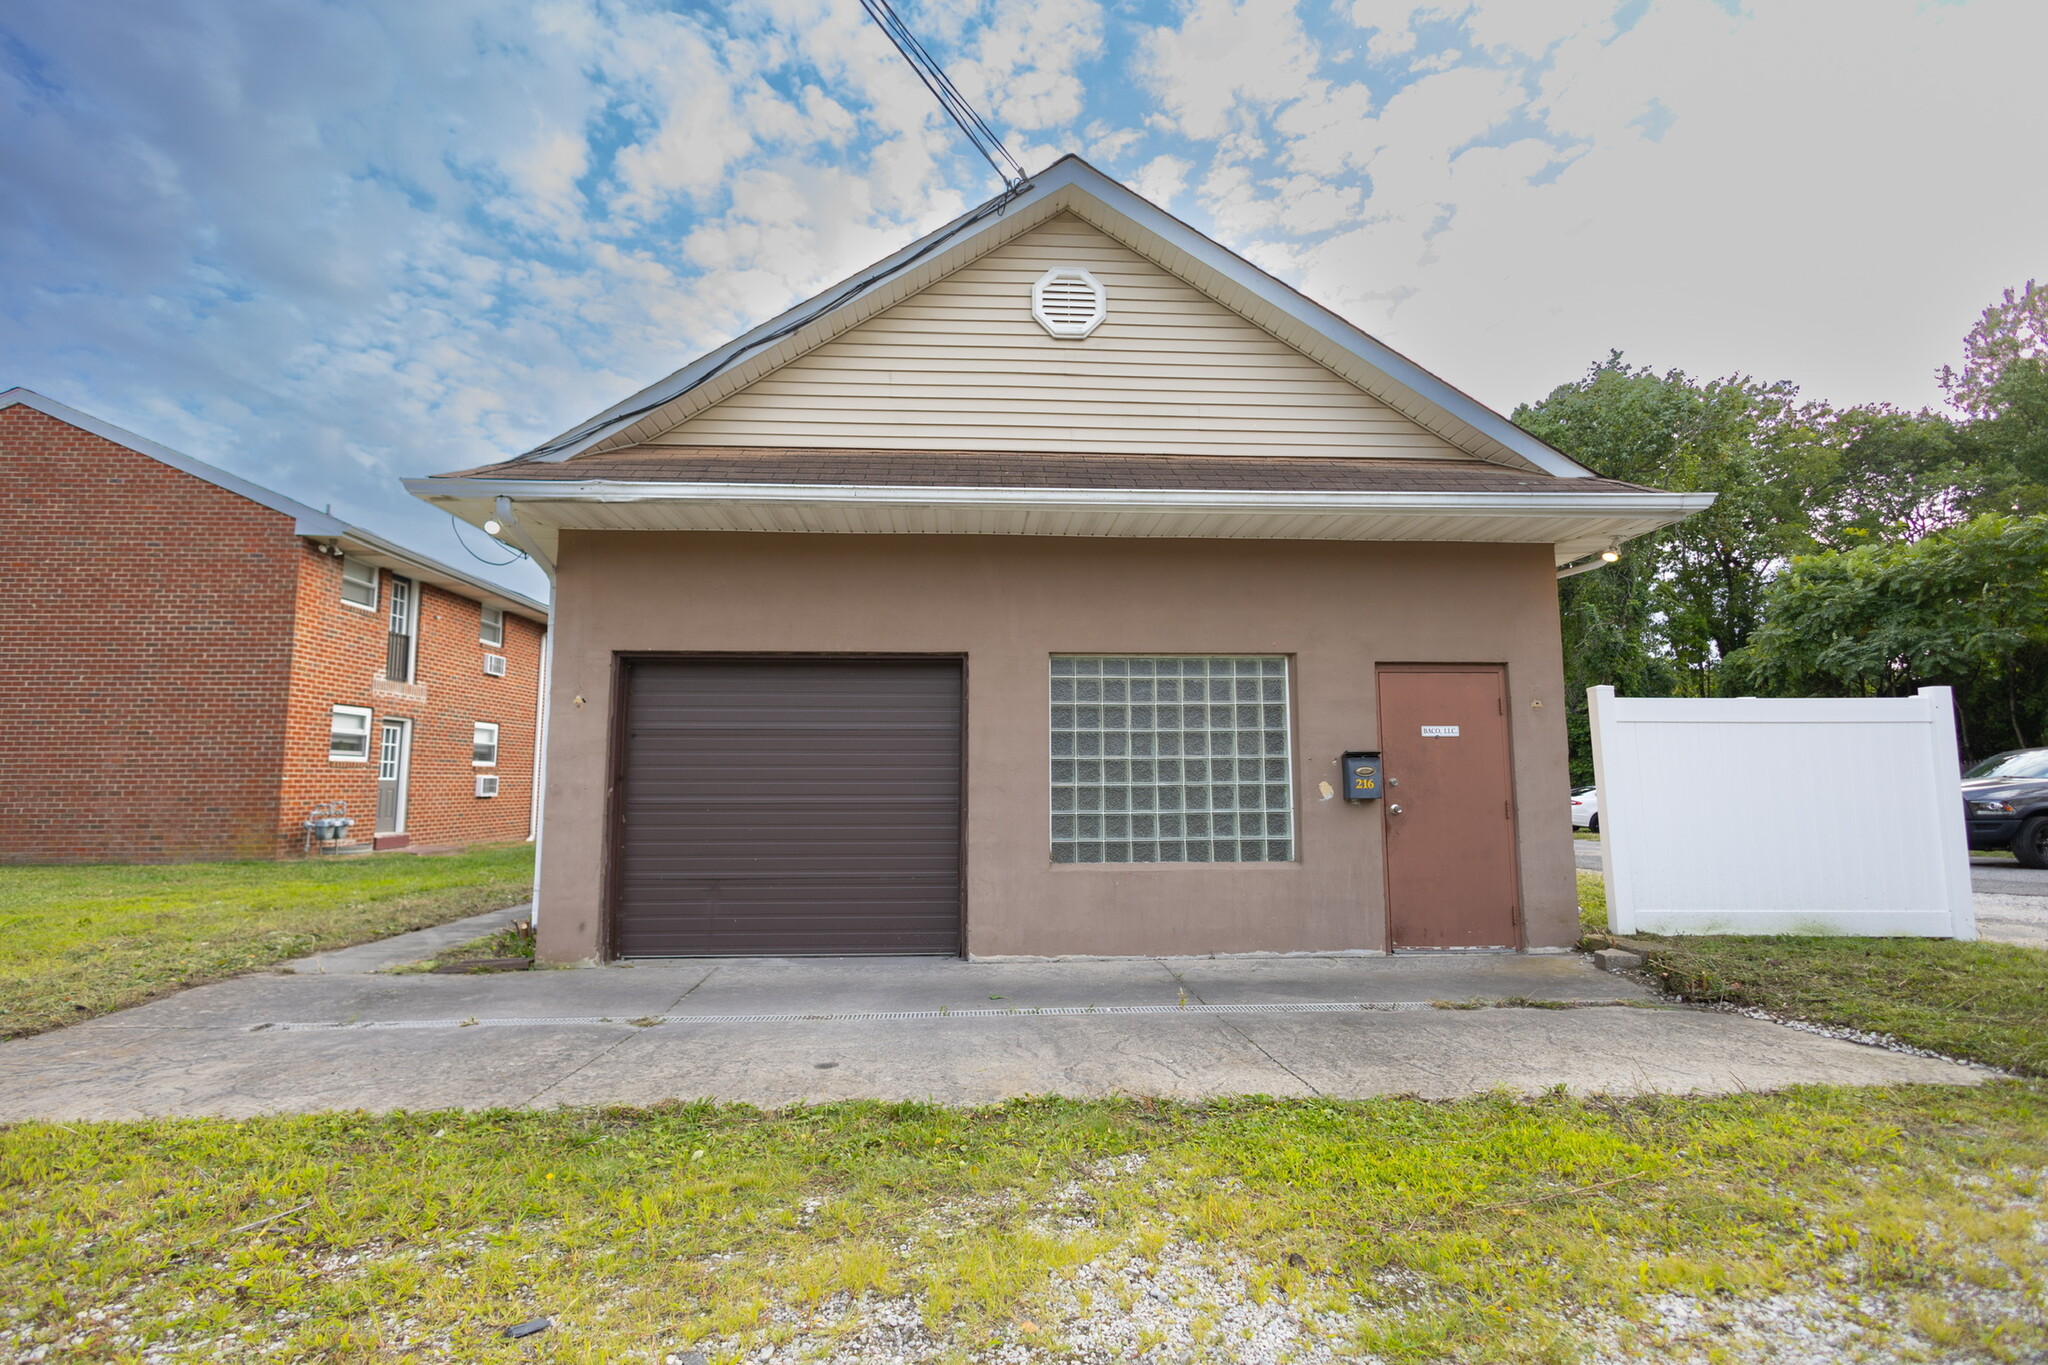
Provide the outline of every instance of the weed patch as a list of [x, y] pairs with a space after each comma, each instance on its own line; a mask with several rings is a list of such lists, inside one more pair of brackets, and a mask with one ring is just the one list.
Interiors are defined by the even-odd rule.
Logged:
[[1607, 904], [1604, 880], [1600, 873], [1579, 869], [1576, 873], [1580, 924], [1583, 934], [1603, 934], [1608, 928]]

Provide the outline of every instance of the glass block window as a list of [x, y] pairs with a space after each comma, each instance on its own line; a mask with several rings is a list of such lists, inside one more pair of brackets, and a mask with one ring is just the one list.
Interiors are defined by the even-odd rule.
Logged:
[[1287, 663], [1283, 657], [1053, 656], [1050, 665], [1051, 848], [1054, 863], [1179, 863], [1291, 861], [1294, 856]]

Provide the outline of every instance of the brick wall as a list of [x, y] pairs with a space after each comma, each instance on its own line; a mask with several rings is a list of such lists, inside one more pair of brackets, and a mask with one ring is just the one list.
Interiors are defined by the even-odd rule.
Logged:
[[303, 552], [290, 518], [21, 404], [0, 411], [0, 581], [7, 589], [0, 625], [0, 861], [156, 861], [267, 854], [272, 850], [283, 749], [278, 719], [287, 693], [295, 562]]
[[[380, 571], [376, 612], [348, 605], [341, 597], [342, 560], [307, 544], [298, 561], [298, 622], [288, 729], [290, 737], [277, 833], [280, 851], [296, 851], [303, 839], [302, 822], [315, 802], [345, 800], [355, 821], [349, 843], [369, 843], [375, 831], [378, 739], [386, 717], [411, 721], [405, 831], [415, 845], [518, 841], [529, 837], [541, 627], [507, 612], [503, 647], [488, 647], [480, 643], [481, 603], [416, 581], [420, 595], [414, 682], [394, 687], [383, 680], [392, 572]], [[330, 716], [335, 705], [364, 706], [373, 712], [370, 758], [363, 763], [329, 758]], [[500, 725], [499, 761], [493, 768], [473, 766], [473, 724], [480, 721]], [[499, 679], [482, 673], [485, 653], [502, 653], [508, 660], [507, 675]], [[492, 772], [501, 779], [497, 797], [477, 798], [474, 778]]]

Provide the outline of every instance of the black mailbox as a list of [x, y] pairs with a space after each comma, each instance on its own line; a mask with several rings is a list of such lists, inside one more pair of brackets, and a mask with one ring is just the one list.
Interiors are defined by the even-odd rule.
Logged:
[[1344, 785], [1344, 798], [1350, 802], [1382, 799], [1383, 777], [1379, 752], [1351, 752], [1343, 755]]

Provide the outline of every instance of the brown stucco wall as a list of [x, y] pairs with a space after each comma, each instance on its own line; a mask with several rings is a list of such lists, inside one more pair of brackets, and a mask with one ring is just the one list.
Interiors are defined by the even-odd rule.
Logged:
[[[1548, 545], [1100, 540], [1077, 538], [570, 532], [561, 537], [539, 923], [541, 956], [565, 962], [603, 955], [603, 872], [616, 651], [964, 654], [967, 680], [966, 927], [970, 955], [1122, 955], [1385, 949], [1380, 808], [1317, 799], [1318, 781], [1338, 782], [1337, 757], [1347, 749], [1377, 747], [1374, 665], [1383, 662], [1505, 663], [1512, 721], [1525, 946], [1563, 948], [1577, 937], [1561, 661], [1553, 563]], [[1293, 656], [1299, 860], [1291, 864], [1052, 865], [1048, 851], [1047, 656], [1065, 653], [1273, 653]]]

